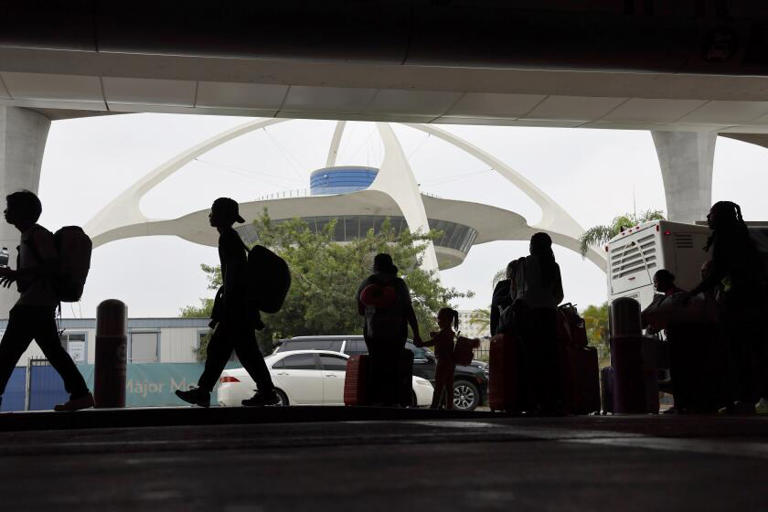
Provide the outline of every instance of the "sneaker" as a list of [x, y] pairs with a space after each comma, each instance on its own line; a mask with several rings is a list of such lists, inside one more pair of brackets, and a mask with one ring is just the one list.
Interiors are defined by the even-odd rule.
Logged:
[[754, 415], [756, 412], [755, 404], [747, 402], [738, 401], [733, 404], [732, 413], [738, 415]]
[[54, 406], [54, 411], [74, 411], [94, 407], [94, 400], [93, 396], [90, 392], [78, 398], [70, 398], [67, 402], [60, 404]]
[[210, 407], [210, 393], [198, 388], [191, 388], [185, 391], [183, 390], [176, 390], [175, 393], [178, 397], [188, 403], [206, 408]]
[[761, 398], [759, 402], [756, 405], [756, 413], [759, 414], [768, 414], [768, 399], [764, 398]]
[[280, 402], [280, 398], [273, 389], [270, 393], [265, 393], [257, 392], [251, 399], [246, 399], [241, 402], [243, 406], [250, 407], [258, 407], [265, 406], [276, 405]]

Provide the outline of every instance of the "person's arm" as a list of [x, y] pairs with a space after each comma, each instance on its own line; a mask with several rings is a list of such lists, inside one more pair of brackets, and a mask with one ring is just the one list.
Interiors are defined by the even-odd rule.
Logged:
[[723, 264], [722, 260], [713, 258], [710, 268], [709, 274], [694, 288], [686, 294], [689, 298], [703, 292], [709, 291], [715, 288], [727, 274], [727, 268], [725, 264]]
[[56, 274], [57, 254], [53, 237], [51, 234], [41, 229], [36, 229], [33, 233], [31, 238], [26, 243], [31, 245], [30, 249], [33, 253], [37, 264], [28, 266], [23, 269], [19, 269], [13, 270], [7, 267], [0, 268], [0, 286], [8, 287], [14, 282], [18, 280], [25, 281], [33, 281], [43, 278], [51, 278]]
[[501, 296], [503, 287], [504, 287], [503, 281], [500, 281], [496, 286], [493, 292], [492, 299], [490, 314], [490, 328], [491, 336], [495, 335], [498, 326], [500, 314], [499, 309], [499, 303], [502, 298]]
[[402, 286], [404, 291], [404, 295], [406, 300], [406, 319], [412, 330], [414, 342], [418, 341], [418, 343], [422, 341], [420, 336], [418, 322], [412, 303], [410, 292], [405, 282], [401, 280]]
[[222, 268], [227, 268], [223, 275], [223, 303], [226, 310], [229, 311], [229, 309], [245, 299], [245, 287], [247, 280], [247, 257], [245, 253], [245, 246], [240, 240], [236, 232], [233, 231], [222, 238]]
[[424, 341], [423, 339], [419, 344], [419, 346], [426, 347], [430, 346], [434, 346], [436, 342], [436, 338], [434, 337]]
[[361, 295], [363, 290], [367, 284], [368, 280], [367, 279], [362, 282], [357, 291], [356, 296], [357, 308], [359, 316], [365, 316], [365, 306], [361, 300]]
[[562, 285], [561, 274], [559, 265], [555, 264], [555, 279], [553, 291], [553, 297], [555, 300], [555, 305], [559, 305], [564, 299], [564, 294]]

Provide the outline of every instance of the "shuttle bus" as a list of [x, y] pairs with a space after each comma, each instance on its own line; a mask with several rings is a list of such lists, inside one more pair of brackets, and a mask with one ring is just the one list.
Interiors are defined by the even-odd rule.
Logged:
[[[707, 226], [702, 224], [685, 224], [661, 220], [649, 222], [627, 229], [609, 241], [606, 249], [608, 253], [608, 297], [610, 302], [619, 297], [628, 297], [637, 299], [643, 309], [651, 303], [654, 295], [653, 276], [657, 270], [666, 269], [676, 275], [676, 285], [685, 290], [693, 289], [701, 280], [700, 271], [701, 267], [711, 256], [703, 249], [711, 232]], [[763, 259], [768, 265], [768, 222], [747, 222], [750, 234], [758, 250], [763, 255]]]
[[703, 250], [711, 231], [707, 226], [677, 223], [663, 220], [649, 222], [627, 229], [609, 241], [606, 249], [608, 253], [608, 296], [610, 301], [620, 297], [629, 297], [638, 301], [643, 309], [651, 303], [654, 297], [653, 274], [660, 269], [667, 269], [676, 276], [676, 285], [683, 289], [691, 289], [700, 282], [700, 268], [710, 256]]

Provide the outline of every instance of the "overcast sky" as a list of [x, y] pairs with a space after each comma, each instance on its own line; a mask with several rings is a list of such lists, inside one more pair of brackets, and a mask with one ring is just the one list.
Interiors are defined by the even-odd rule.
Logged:
[[[448, 126], [444, 127], [496, 156], [531, 180], [569, 212], [584, 227], [607, 223], [616, 215], [626, 211], [665, 208], [659, 165], [649, 132], [604, 130], [473, 126]], [[250, 121], [246, 118], [155, 114], [129, 114], [53, 122], [44, 157], [39, 191], [44, 207], [41, 223], [54, 230], [64, 225], [83, 225], [124, 189], [168, 159], [191, 146], [226, 129]], [[171, 218], [205, 208], [218, 196], [231, 196], [242, 203], [273, 192], [307, 188], [311, 171], [324, 165], [335, 122], [295, 120], [254, 132], [221, 146], [191, 163], [146, 195], [141, 204], [142, 211], [152, 218]], [[177, 316], [184, 305], [197, 303], [200, 297], [211, 296], [199, 263], [218, 263], [215, 248], [196, 245], [174, 237], [145, 237], [112, 242], [96, 249], [82, 303], [64, 307], [64, 316], [93, 317], [98, 303], [110, 297], [125, 301], [131, 317]], [[447, 198], [481, 202], [518, 212], [534, 225], [541, 216], [539, 208], [516, 188], [478, 160], [440, 140], [404, 126], [393, 125], [423, 191]], [[715, 157], [713, 200], [728, 199], [741, 203], [746, 220], [768, 220], [768, 202], [764, 201], [768, 150], [719, 137]], [[463, 265], [441, 273], [444, 284], [477, 294], [457, 304], [463, 309], [489, 306], [492, 275], [511, 259], [527, 253], [526, 242], [495, 242], [473, 247]], [[555, 248], [556, 257], [562, 269], [566, 299], [582, 307], [606, 301], [606, 277], [596, 266], [567, 249]], [[337, 163], [379, 166], [383, 149], [373, 123], [349, 123]]]

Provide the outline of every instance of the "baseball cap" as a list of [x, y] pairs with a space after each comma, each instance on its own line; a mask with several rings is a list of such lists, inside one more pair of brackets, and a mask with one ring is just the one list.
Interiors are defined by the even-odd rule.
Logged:
[[244, 223], [245, 221], [239, 213], [239, 206], [237, 202], [230, 198], [226, 197], [220, 197], [213, 202], [212, 209], [224, 214], [240, 223]]

